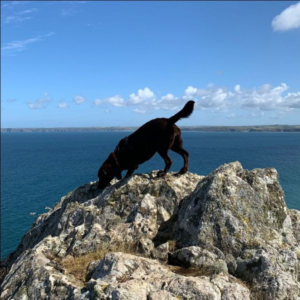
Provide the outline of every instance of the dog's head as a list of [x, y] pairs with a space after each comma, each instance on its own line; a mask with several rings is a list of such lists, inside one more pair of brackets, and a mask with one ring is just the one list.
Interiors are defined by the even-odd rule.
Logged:
[[100, 168], [98, 172], [98, 177], [99, 179], [97, 188], [99, 189], [103, 189], [108, 186], [110, 185], [110, 181], [115, 177], [120, 180], [122, 177], [119, 163], [114, 153], [112, 152], [105, 161]]

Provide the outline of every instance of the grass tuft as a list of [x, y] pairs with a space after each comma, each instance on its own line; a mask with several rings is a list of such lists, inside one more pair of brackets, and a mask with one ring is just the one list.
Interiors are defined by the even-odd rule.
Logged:
[[112, 252], [121, 252], [130, 254], [141, 255], [138, 252], [138, 245], [135, 243], [123, 243], [119, 243], [109, 244], [104, 244], [100, 247], [94, 252], [74, 257], [69, 255], [63, 259], [62, 258], [61, 264], [64, 269], [69, 273], [75, 276], [79, 280], [86, 283], [88, 272], [88, 268], [91, 263], [95, 261], [101, 260], [107, 253]]

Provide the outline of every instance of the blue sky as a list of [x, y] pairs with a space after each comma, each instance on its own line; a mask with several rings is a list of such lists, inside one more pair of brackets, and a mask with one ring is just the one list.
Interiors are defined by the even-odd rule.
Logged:
[[144, 2], [40, 1], [1, 1], [1, 127], [60, 127], [103, 126], [139, 126], [153, 118], [171, 116], [184, 105], [188, 99], [196, 100], [196, 109], [189, 119], [181, 120], [178, 125], [252, 125], [275, 124], [300, 124], [300, 2], [295, 1], [267, 2]]

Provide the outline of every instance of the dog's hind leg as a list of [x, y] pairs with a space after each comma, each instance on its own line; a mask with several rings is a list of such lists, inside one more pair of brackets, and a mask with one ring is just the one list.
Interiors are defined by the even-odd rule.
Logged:
[[188, 170], [189, 166], [189, 154], [182, 146], [183, 142], [181, 138], [181, 137], [177, 138], [176, 138], [173, 145], [172, 144], [171, 150], [177, 153], [182, 156], [184, 161], [184, 165], [181, 169], [177, 174], [177, 175], [181, 174], [185, 174]]
[[164, 170], [162, 170], [158, 171], [157, 176], [157, 177], [161, 177], [165, 176], [168, 171], [170, 168], [172, 164], [172, 160], [171, 159], [168, 155], [168, 150], [166, 151], [158, 151], [159, 155], [163, 158], [165, 162], [165, 166]]

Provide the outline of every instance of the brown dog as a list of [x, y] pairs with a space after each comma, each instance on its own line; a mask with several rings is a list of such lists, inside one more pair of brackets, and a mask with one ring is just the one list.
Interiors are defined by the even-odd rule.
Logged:
[[193, 111], [195, 102], [191, 100], [187, 102], [182, 110], [168, 119], [166, 118], [160, 118], [154, 119], [146, 123], [133, 133], [120, 141], [114, 151], [108, 157], [99, 169], [98, 174], [99, 181], [98, 184], [98, 189], [102, 189], [109, 185], [111, 180], [115, 177], [122, 179], [121, 171], [128, 170], [125, 176], [127, 178], [133, 174], [134, 170], [138, 168], [138, 165], [143, 163], [148, 160], [157, 152], [165, 160], [165, 168], [157, 173], [158, 178], [159, 177], [165, 176], [169, 169], [172, 163], [172, 161], [168, 155], [168, 150], [170, 149], [183, 157], [184, 161], [184, 167], [180, 170], [178, 174], [183, 174], [187, 172], [188, 168], [188, 159], [189, 155], [187, 151], [182, 148], [181, 130], [174, 124], [180, 119], [189, 117]]

